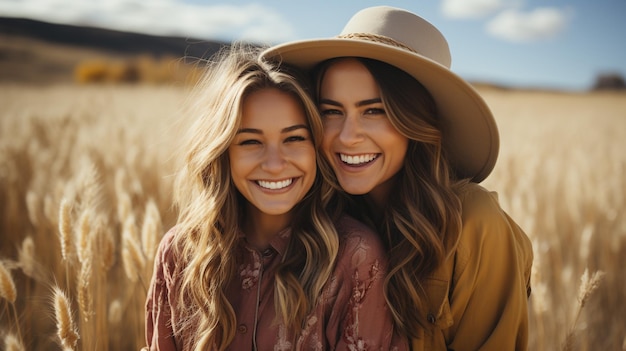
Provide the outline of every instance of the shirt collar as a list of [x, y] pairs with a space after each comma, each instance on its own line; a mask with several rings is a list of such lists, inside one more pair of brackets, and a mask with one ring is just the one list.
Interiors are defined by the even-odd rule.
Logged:
[[[288, 246], [292, 231], [291, 227], [287, 227], [279, 232], [271, 239], [269, 243], [270, 247], [274, 250], [281, 256], [283, 256]], [[245, 234], [240, 229], [238, 236], [244, 246], [249, 249], [254, 249], [249, 245], [248, 245], [245, 239]]]
[[279, 232], [270, 242], [270, 246], [281, 256], [283, 256], [286, 250], [289, 243], [292, 231], [290, 226]]

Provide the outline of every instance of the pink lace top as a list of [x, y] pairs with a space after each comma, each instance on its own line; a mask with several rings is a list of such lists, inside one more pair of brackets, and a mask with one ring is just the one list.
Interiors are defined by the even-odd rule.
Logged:
[[[268, 250], [260, 252], [246, 245], [245, 240], [241, 240], [237, 253], [240, 257], [239, 276], [228, 287], [227, 296], [235, 312], [238, 324], [236, 335], [229, 348], [235, 350], [408, 350], [408, 342], [394, 334], [393, 320], [383, 295], [383, 279], [386, 268], [385, 252], [378, 237], [364, 225], [349, 217], [343, 217], [337, 225], [340, 238], [340, 249], [334, 271], [324, 290], [317, 305], [308, 316], [302, 330], [293, 336], [276, 318], [274, 300], [274, 274], [290, 238], [291, 230], [285, 230], [275, 237]], [[155, 267], [146, 303], [146, 336], [148, 349], [161, 351], [190, 350], [188, 344], [190, 333], [202, 333], [192, 328], [181, 332], [180, 322], [186, 320], [183, 310], [172, 305], [177, 299], [181, 268], [171, 245], [175, 232], [171, 230], [163, 237], [155, 262]]]

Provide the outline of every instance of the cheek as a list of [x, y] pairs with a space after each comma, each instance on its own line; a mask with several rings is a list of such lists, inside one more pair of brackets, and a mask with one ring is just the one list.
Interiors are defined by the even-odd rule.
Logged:
[[242, 170], [237, 166], [239, 165], [231, 163], [230, 166], [230, 176], [233, 183], [239, 191], [240, 189], [242, 174]]
[[231, 175], [234, 175], [236, 173], [237, 169], [237, 164], [236, 160], [238, 160], [237, 153], [234, 152], [229, 149], [228, 152], [229, 167], [231, 172]]
[[240, 168], [241, 164], [242, 156], [238, 153], [233, 151], [229, 151], [229, 163], [231, 171], [232, 172], [236, 172], [236, 170]]
[[329, 139], [324, 139], [321, 146], [321, 150], [320, 151], [325, 158], [329, 161], [332, 160], [334, 153], [333, 148], [332, 150], [331, 144], [332, 144]]
[[230, 151], [229, 154], [229, 166], [231, 174], [231, 178], [239, 190], [241, 184], [245, 182], [246, 175], [250, 172], [251, 166], [250, 157], [244, 153]]
[[333, 136], [339, 133], [343, 127], [343, 123], [341, 119], [337, 118], [330, 118], [330, 117], [323, 121], [323, 129], [324, 135]]
[[388, 146], [389, 152], [393, 154], [393, 159], [398, 165], [398, 167], [401, 167], [408, 151], [408, 138], [401, 135], [396, 134], [388, 139]]
[[369, 135], [375, 136], [378, 141], [381, 145], [386, 145], [387, 148], [390, 149], [396, 153], [404, 155], [406, 153], [408, 146], [408, 138], [399, 133], [397, 129], [388, 121], [384, 121], [386, 122], [375, 125], [374, 124], [370, 130]]
[[301, 156], [302, 161], [303, 159], [304, 166], [312, 172], [314, 177], [316, 170], [316, 152], [315, 148], [312, 146], [306, 150]]
[[300, 167], [308, 168], [312, 164], [315, 168], [316, 160], [316, 152], [315, 148], [312, 143], [308, 143], [295, 146], [291, 146], [283, 150], [285, 159], [294, 164]]
[[324, 132], [321, 147], [322, 150], [326, 156], [330, 155], [331, 151], [330, 152], [331, 148], [332, 141], [336, 134], [336, 129], [332, 127], [334, 126], [328, 124], [324, 124]]

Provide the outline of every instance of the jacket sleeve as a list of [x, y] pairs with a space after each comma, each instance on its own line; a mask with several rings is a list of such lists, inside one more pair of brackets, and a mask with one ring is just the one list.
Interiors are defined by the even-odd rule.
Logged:
[[478, 190], [470, 192], [463, 197], [463, 227], [456, 253], [450, 297], [450, 302], [453, 324], [445, 333], [449, 350], [526, 350], [528, 341], [528, 294], [530, 290], [529, 281], [533, 256], [530, 240], [522, 230], [499, 206], [495, 193], [490, 193], [477, 186]]
[[148, 350], [171, 351], [177, 351], [174, 336], [174, 332], [172, 326], [172, 306], [170, 302], [170, 295], [172, 291], [172, 277], [173, 265], [171, 251], [171, 242], [173, 238], [173, 234], [171, 230], [163, 238], [160, 244], [155, 258], [153, 274], [149, 288], [146, 301], [146, 310], [145, 331]]
[[345, 249], [340, 251], [337, 263], [337, 274], [335, 283], [339, 285], [338, 294], [333, 311], [335, 322], [329, 323], [329, 328], [335, 329], [326, 334], [335, 335], [337, 342], [331, 349], [342, 350], [408, 350], [408, 341], [400, 337], [394, 333], [393, 318], [384, 297], [384, 279], [387, 268], [386, 254], [381, 242], [375, 233], [363, 226], [361, 231], [355, 230], [345, 238]]

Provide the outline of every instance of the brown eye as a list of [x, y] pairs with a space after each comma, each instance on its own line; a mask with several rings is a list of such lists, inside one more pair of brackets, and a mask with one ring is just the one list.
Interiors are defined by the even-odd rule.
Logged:
[[302, 136], [297, 135], [295, 136], [291, 136], [285, 139], [285, 142], [292, 142], [305, 141], [306, 139], [306, 138]]
[[341, 111], [340, 111], [336, 109], [322, 109], [321, 108], [320, 113], [322, 117], [327, 117], [340, 116], [342, 115]]
[[247, 139], [239, 142], [238, 145], [254, 145], [261, 144], [261, 142], [257, 140], [253, 139]]
[[370, 108], [365, 111], [365, 114], [370, 115], [382, 115], [386, 114], [385, 110], [381, 108]]

